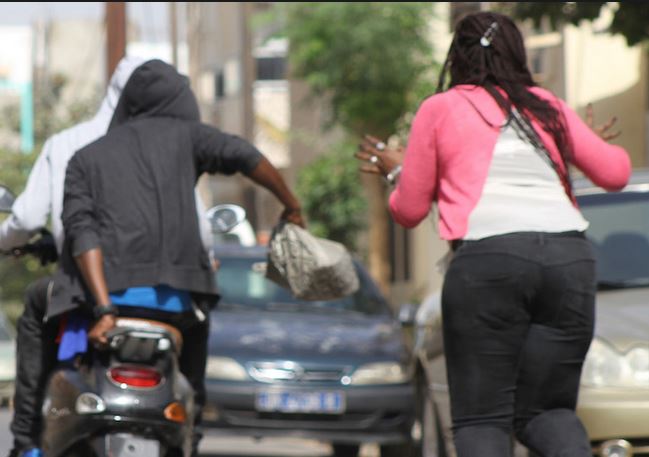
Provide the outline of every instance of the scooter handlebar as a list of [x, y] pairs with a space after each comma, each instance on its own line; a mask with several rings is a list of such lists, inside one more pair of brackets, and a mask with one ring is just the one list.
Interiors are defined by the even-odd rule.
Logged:
[[32, 242], [19, 247], [15, 247], [7, 251], [0, 251], [2, 255], [18, 258], [27, 255], [32, 255], [40, 260], [42, 266], [58, 261], [58, 254], [53, 236], [47, 229], [41, 229], [39, 238]]

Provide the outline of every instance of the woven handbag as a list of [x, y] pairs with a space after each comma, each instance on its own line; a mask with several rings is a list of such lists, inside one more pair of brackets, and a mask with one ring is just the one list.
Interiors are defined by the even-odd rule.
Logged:
[[274, 230], [269, 243], [268, 262], [266, 277], [272, 280], [278, 284], [291, 290], [296, 298], [307, 300], [331, 300], [354, 294], [359, 288], [359, 279], [351, 256], [348, 250], [340, 243], [325, 239], [316, 237], [297, 225], [282, 222]]

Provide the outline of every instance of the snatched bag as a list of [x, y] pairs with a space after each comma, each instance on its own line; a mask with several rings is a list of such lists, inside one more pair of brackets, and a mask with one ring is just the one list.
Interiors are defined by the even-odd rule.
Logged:
[[266, 277], [284, 287], [288, 288], [297, 298], [307, 300], [327, 300], [340, 298], [352, 294], [359, 289], [359, 280], [350, 253], [342, 244], [329, 240], [315, 237], [306, 230], [294, 224], [288, 223], [281, 223], [274, 230], [269, 244], [268, 263]]

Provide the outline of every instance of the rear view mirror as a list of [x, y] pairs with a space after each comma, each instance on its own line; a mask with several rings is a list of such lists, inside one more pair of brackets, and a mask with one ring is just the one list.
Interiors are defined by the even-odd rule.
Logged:
[[7, 187], [0, 185], [0, 212], [10, 213], [12, 209], [13, 204], [15, 200], [15, 196]]
[[400, 323], [404, 326], [411, 326], [415, 324], [418, 309], [417, 305], [413, 304], [403, 304], [400, 308], [398, 314], [398, 318]]
[[244, 209], [238, 205], [226, 204], [218, 205], [212, 208], [207, 211], [207, 217], [210, 222], [213, 233], [227, 233], [246, 219], [246, 213]]

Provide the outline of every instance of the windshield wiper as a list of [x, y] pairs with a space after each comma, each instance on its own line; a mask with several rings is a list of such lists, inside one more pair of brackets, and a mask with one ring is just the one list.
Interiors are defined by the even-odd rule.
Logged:
[[303, 304], [296, 302], [268, 302], [264, 307], [264, 309], [273, 310], [300, 310], [304, 308]]
[[258, 307], [254, 305], [248, 305], [240, 303], [224, 302], [222, 302], [218, 304], [219, 309], [220, 308], [233, 309], [254, 310]]
[[619, 280], [601, 280], [597, 282], [598, 289], [602, 290], [621, 289], [625, 288], [644, 287], [649, 286], [649, 278], [633, 278], [635, 279]]
[[289, 302], [271, 302], [266, 305], [265, 309], [272, 310], [306, 311], [315, 312], [340, 313], [346, 313], [363, 314], [361, 311], [331, 306], [325, 304], [315, 303]]

